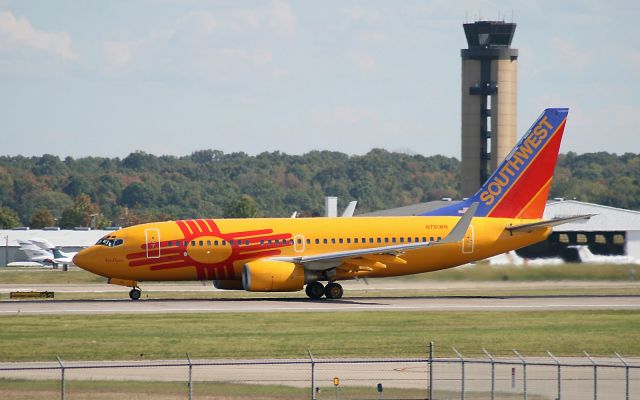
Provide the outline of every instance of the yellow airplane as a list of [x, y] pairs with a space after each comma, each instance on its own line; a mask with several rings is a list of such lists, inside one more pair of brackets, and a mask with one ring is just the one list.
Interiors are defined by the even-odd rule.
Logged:
[[310, 298], [339, 299], [344, 295], [340, 280], [407, 275], [444, 269], [483, 259], [544, 240], [553, 226], [590, 217], [585, 215], [541, 221], [548, 194], [569, 109], [546, 109], [508, 156], [476, 194], [467, 200], [420, 216], [403, 217], [205, 219], [158, 222], [128, 227], [114, 232], [100, 239], [95, 245], [78, 252], [73, 261], [77, 266], [108, 278], [110, 283], [131, 287], [130, 298], [138, 300], [141, 294], [138, 281], [169, 281], [212, 280], [218, 289], [277, 292], [304, 290]]

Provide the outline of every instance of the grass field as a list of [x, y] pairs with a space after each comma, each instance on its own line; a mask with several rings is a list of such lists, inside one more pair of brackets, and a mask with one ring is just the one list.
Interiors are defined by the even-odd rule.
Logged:
[[528, 355], [545, 355], [545, 349], [561, 355], [576, 355], [587, 349], [591, 354], [610, 355], [615, 351], [629, 355], [640, 355], [640, 344], [637, 334], [640, 330], [640, 311], [586, 311], [572, 312], [557, 311], [553, 312], [450, 312], [304, 313], [257, 313], [126, 315], [0, 316], [0, 361], [53, 360], [57, 354], [65, 360], [117, 360], [183, 358], [188, 351], [194, 358], [237, 358], [304, 357], [308, 348], [318, 357], [373, 356], [389, 357], [406, 356], [418, 357], [426, 352], [426, 344], [430, 339], [436, 343], [439, 355], [450, 354], [452, 345], [469, 355], [479, 354], [482, 347], [499, 355], [509, 353], [515, 348]]

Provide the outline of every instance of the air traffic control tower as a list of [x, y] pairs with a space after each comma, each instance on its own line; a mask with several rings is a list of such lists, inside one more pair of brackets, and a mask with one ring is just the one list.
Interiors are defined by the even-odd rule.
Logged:
[[516, 137], [517, 73], [517, 64], [518, 50], [510, 47], [516, 27], [516, 23], [506, 23], [502, 21], [479, 21], [463, 25], [469, 49], [461, 49], [462, 67], [462, 139], [461, 143], [462, 177], [462, 196], [467, 197], [473, 195], [515, 145]]

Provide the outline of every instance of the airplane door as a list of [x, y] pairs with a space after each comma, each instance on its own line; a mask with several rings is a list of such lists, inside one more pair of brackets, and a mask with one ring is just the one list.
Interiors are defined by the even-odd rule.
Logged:
[[294, 251], [297, 252], [304, 252], [305, 248], [305, 239], [303, 235], [298, 234], [294, 236]]
[[465, 254], [469, 254], [473, 253], [474, 249], [474, 229], [473, 225], [470, 225], [468, 229], [462, 242], [462, 253]]
[[161, 254], [160, 241], [160, 234], [159, 229], [153, 228], [145, 229], [146, 243], [146, 248], [147, 258], [160, 258]]

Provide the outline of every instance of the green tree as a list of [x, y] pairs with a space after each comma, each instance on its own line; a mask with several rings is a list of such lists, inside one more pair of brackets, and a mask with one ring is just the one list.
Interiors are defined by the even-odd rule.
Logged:
[[129, 207], [134, 207], [138, 206], [145, 207], [151, 207], [155, 202], [156, 197], [153, 190], [146, 184], [138, 182], [134, 182], [125, 188], [122, 193], [120, 203]]
[[79, 226], [90, 226], [92, 218], [98, 216], [97, 207], [91, 203], [91, 200], [89, 196], [85, 194], [79, 194], [76, 198], [73, 206], [64, 210], [60, 219], [60, 226], [67, 229]]
[[235, 201], [230, 203], [225, 209], [224, 214], [224, 218], [253, 218], [258, 216], [258, 209], [254, 199], [250, 196], [246, 195], [243, 195]]
[[31, 218], [29, 225], [31, 229], [41, 229], [48, 226], [53, 226], [55, 221], [53, 216], [50, 211], [46, 208], [38, 208], [34, 213]]
[[8, 207], [0, 207], [0, 227], [7, 229], [22, 225], [21, 222], [16, 212], [12, 209]]

